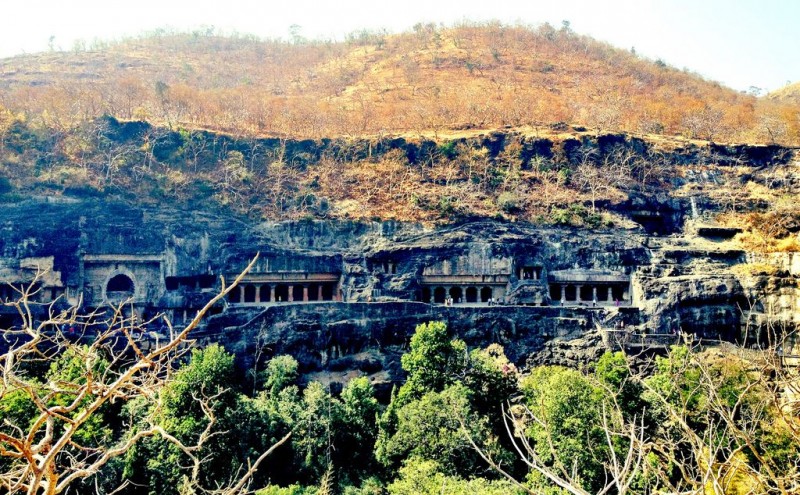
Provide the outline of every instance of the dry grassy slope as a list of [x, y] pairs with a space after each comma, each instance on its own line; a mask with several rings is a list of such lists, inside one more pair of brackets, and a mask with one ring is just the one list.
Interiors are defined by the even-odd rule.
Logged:
[[126, 41], [90, 51], [35, 54], [0, 60], [0, 104], [48, 125], [108, 113], [124, 119], [139, 118], [154, 122], [231, 132], [241, 135], [289, 135], [310, 137], [439, 131], [470, 125], [485, 127], [544, 125], [561, 121], [585, 125], [596, 129], [684, 135], [726, 141], [763, 142], [773, 137], [758, 127], [759, 114], [774, 112], [786, 121], [785, 142], [800, 141], [798, 125], [791, 112], [777, 112], [784, 103], [755, 99], [688, 73], [659, 64], [570, 31], [489, 24], [441, 28], [425, 26], [413, 32], [396, 35], [369, 35], [357, 41], [297, 44], [215, 36], [165, 35]]
[[767, 98], [774, 101], [796, 105], [800, 105], [800, 81], [786, 86], [768, 94]]

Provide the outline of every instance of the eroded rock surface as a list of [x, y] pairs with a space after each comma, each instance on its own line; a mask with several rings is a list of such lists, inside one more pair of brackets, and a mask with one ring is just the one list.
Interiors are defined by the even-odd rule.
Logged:
[[[595, 359], [610, 342], [602, 337], [608, 329], [643, 335], [677, 336], [682, 333], [706, 339], [757, 339], [769, 325], [795, 325], [799, 300], [796, 279], [800, 265], [796, 254], [757, 259], [726, 240], [709, 240], [696, 235], [654, 236], [642, 228], [593, 230], [546, 228], [529, 224], [478, 221], [436, 229], [393, 222], [358, 223], [317, 221], [258, 223], [231, 217], [95, 201], [69, 201], [40, 198], [5, 206], [0, 239], [2, 298], [13, 298], [13, 286], [33, 281], [37, 268], [49, 271], [38, 281], [40, 302], [83, 304], [89, 310], [128, 299], [133, 310], [145, 318], [162, 312], [179, 326], [219, 290], [219, 277], [234, 278], [258, 252], [259, 261], [224, 305], [217, 306], [195, 338], [203, 342], [219, 341], [236, 353], [243, 367], [257, 366], [274, 354], [295, 354], [306, 377], [342, 383], [353, 376], [367, 375], [385, 391], [403, 375], [398, 362], [417, 323], [441, 319], [472, 348], [499, 342], [518, 365], [552, 363], [575, 366]], [[767, 275], [741, 269], [757, 262], [779, 267]], [[0, 317], [5, 329], [18, 323], [7, 306]]]

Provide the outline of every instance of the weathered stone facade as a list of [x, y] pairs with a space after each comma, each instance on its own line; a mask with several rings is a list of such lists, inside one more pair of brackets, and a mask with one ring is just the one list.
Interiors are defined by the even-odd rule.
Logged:
[[[280, 352], [299, 355], [305, 374], [330, 373], [329, 380], [345, 380], [354, 373], [370, 374], [377, 384], [400, 378], [399, 358], [416, 323], [441, 318], [473, 347], [500, 341], [517, 364], [548, 362], [573, 364], [595, 358], [603, 348], [603, 333], [622, 328], [631, 335], [662, 335], [667, 340], [682, 333], [709, 339], [734, 340], [759, 334], [767, 324], [795, 325], [798, 319], [797, 258], [790, 255], [766, 262], [782, 267], [776, 275], [744, 277], [733, 268], [753, 262], [753, 256], [726, 242], [705, 243], [694, 235], [654, 236], [640, 228], [587, 231], [491, 221], [477, 221], [437, 229], [398, 223], [298, 222], [254, 223], [206, 214], [96, 202], [52, 202], [44, 198], [6, 206], [0, 240], [0, 273], [4, 298], [14, 297], [11, 287], [32, 283], [38, 269], [44, 272], [36, 298], [43, 303], [59, 298], [58, 304], [82, 304], [89, 310], [124, 301], [143, 318], [162, 312], [180, 326], [219, 291], [221, 276], [230, 282], [258, 252], [260, 260], [224, 304], [217, 307], [197, 335], [203, 341], [219, 340], [238, 353], [244, 365]], [[7, 306], [0, 315], [5, 328], [15, 324]]]

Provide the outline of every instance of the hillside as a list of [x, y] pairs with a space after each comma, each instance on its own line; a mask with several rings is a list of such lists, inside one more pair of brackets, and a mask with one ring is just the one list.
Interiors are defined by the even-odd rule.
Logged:
[[797, 83], [789, 84], [768, 94], [767, 98], [771, 100], [786, 104], [800, 105], [800, 82], [795, 82]]
[[[120, 198], [135, 204], [172, 204], [187, 208], [217, 209], [254, 219], [393, 220], [431, 224], [481, 218], [588, 227], [642, 225], [659, 233], [676, 230], [691, 198], [707, 203], [723, 223], [751, 229], [758, 249], [773, 249], [794, 230], [793, 222], [763, 222], [772, 215], [794, 219], [794, 207], [781, 198], [798, 190], [792, 150], [773, 144], [797, 141], [797, 107], [741, 93], [566, 30], [488, 24], [440, 28], [424, 25], [401, 35], [361, 32], [340, 43], [267, 41], [200, 34], [161, 34], [80, 51], [28, 55], [0, 61], [0, 123], [0, 201], [17, 202], [32, 195]], [[710, 139], [769, 143], [758, 145], [718, 145]]]
[[735, 92], [718, 84], [565, 29], [466, 23], [448, 28], [420, 24], [411, 32], [396, 35], [368, 32], [355, 33], [342, 42], [265, 41], [244, 37], [222, 37], [209, 33], [178, 34], [162, 33], [87, 49], [20, 56], [0, 61], [0, 104], [30, 123], [64, 129], [104, 114], [174, 127], [223, 131], [242, 136], [287, 136], [312, 138], [395, 134], [416, 135], [471, 128], [490, 129], [506, 126], [541, 128], [563, 121], [597, 130], [677, 135], [718, 141], [799, 143], [797, 108]]
[[347, 495], [431, 495], [537, 493], [799, 493], [800, 419], [797, 406], [800, 309], [800, 142], [798, 106], [785, 98], [755, 98], [561, 28], [465, 24], [447, 29], [424, 24], [405, 34], [357, 33], [344, 42], [274, 41], [197, 34], [161, 34], [70, 52], [53, 52], [0, 60], [0, 488], [8, 493]]

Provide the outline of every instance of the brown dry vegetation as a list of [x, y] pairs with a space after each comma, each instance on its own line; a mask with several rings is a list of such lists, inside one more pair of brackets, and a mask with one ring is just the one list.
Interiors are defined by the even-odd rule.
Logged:
[[413, 31], [397, 35], [369, 32], [353, 33], [345, 42], [265, 41], [244, 37], [223, 37], [208, 33], [179, 34], [161, 33], [92, 49], [21, 56], [0, 61], [0, 105], [33, 124], [64, 130], [105, 113], [121, 119], [139, 119], [172, 127], [203, 128], [247, 136], [319, 137], [439, 133], [455, 129], [531, 126], [534, 131], [555, 122], [573, 122], [597, 130], [680, 135], [718, 141], [800, 143], [800, 106], [780, 99], [758, 99], [673, 68], [564, 29], [544, 25], [538, 27], [464, 23], [450, 28], [419, 24]]

